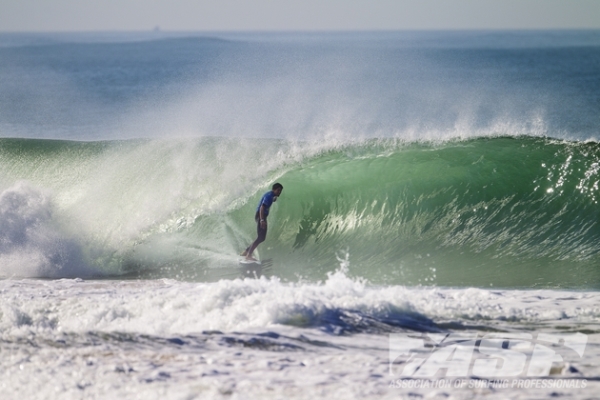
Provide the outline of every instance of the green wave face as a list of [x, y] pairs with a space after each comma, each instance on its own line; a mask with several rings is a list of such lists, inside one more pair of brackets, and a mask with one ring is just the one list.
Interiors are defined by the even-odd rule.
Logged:
[[[75, 142], [4, 139], [0, 141], [0, 183], [4, 191], [0, 199], [0, 211], [4, 219], [13, 218], [13, 225], [4, 225], [3, 252], [22, 263], [0, 272], [9, 276], [27, 260], [47, 259], [27, 275], [56, 277], [89, 274], [97, 276], [145, 276], [207, 281], [237, 275], [237, 254], [255, 237], [254, 211], [259, 198], [276, 180], [286, 187], [270, 214], [267, 241], [259, 247], [260, 258], [274, 260], [270, 274], [289, 280], [323, 280], [343, 263], [352, 275], [362, 277], [375, 284], [528, 287], [600, 288], [598, 194], [600, 147], [597, 143], [578, 143], [526, 137], [502, 137], [434, 143], [408, 143], [385, 140], [327, 146], [271, 140], [259, 141], [211, 138], [175, 141]], [[23, 179], [33, 190], [13, 187]], [[38, 201], [35, 210], [30, 196], [50, 201]], [[22, 199], [18, 208], [12, 198]]]
[[405, 145], [386, 150], [369, 147], [351, 148], [316, 159], [301, 168], [289, 172], [280, 179], [287, 185], [277, 211], [277, 220], [270, 238], [274, 243], [269, 253], [275, 258], [293, 259], [300, 269], [304, 262], [313, 270], [321, 272], [336, 261], [336, 252], [348, 253], [352, 272], [375, 282], [403, 284], [422, 284], [490, 286], [597, 286], [600, 230], [598, 223], [598, 170], [599, 149], [597, 144], [574, 144], [527, 138], [497, 138], [464, 141], [439, 145]]

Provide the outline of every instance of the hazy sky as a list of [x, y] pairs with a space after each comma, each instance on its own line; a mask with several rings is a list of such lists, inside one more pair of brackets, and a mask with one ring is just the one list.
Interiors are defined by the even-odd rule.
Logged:
[[0, 0], [0, 31], [71, 31], [150, 30], [158, 26], [163, 30], [175, 31], [256, 30], [390, 30], [415, 29], [531, 29], [600, 28], [600, 0], [209, 0]]

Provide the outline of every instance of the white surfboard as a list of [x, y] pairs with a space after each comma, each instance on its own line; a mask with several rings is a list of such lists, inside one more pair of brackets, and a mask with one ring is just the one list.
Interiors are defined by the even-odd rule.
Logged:
[[241, 258], [240, 260], [239, 258], [239, 263], [243, 265], [261, 265], [261, 261], [259, 260], [248, 260], [245, 258]]
[[243, 257], [239, 259], [239, 264], [243, 266], [268, 266], [272, 265], [273, 261], [272, 259], [258, 260], [254, 261], [252, 260], [248, 260], [244, 257]]

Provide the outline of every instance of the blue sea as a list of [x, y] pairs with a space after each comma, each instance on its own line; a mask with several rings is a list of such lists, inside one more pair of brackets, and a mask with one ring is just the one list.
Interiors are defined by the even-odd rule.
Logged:
[[[600, 31], [490, 31], [287, 33], [110, 32], [102, 33], [0, 33], [0, 390], [3, 399], [251, 399], [360, 398], [495, 399], [596, 398], [600, 383]], [[258, 200], [277, 181], [285, 190], [271, 209], [267, 239], [256, 251], [262, 265], [240, 265], [240, 254], [256, 237], [254, 214]]]

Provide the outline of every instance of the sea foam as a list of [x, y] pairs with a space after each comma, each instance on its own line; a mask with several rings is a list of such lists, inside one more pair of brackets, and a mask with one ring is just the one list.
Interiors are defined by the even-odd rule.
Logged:
[[53, 206], [49, 195], [25, 182], [21, 181], [0, 193], [0, 275], [7, 276], [17, 275], [23, 277], [65, 277], [88, 276], [93, 272], [85, 263], [81, 249], [76, 240], [61, 233], [53, 220]]

